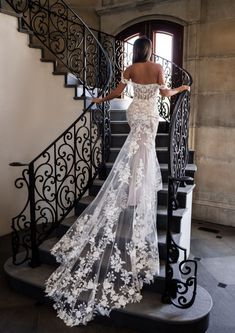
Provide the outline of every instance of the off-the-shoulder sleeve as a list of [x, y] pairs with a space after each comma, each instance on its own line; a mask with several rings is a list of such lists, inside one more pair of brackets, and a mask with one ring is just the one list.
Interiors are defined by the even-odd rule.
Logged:
[[123, 73], [121, 75], [121, 81], [123, 84], [127, 84], [131, 82], [129, 80], [124, 78]]
[[167, 89], [168, 88], [166, 84], [161, 84], [163, 85], [159, 85], [159, 89]]

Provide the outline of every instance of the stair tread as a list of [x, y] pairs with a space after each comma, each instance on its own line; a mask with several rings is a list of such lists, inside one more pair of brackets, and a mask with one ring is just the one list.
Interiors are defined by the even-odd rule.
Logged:
[[[40, 250], [46, 251], [50, 251], [50, 250], [59, 240], [59, 238], [57, 237], [53, 237], [46, 240], [39, 246]], [[166, 231], [159, 230], [158, 233], [158, 242], [162, 244], [165, 244], [166, 242]], [[71, 225], [76, 221], [77, 217], [74, 217], [74, 219], [72, 223], [70, 221]], [[176, 233], [175, 233], [172, 235], [180, 235]]]
[[128, 133], [111, 133], [111, 136], [118, 137], [126, 136], [126, 137], [130, 134]]
[[[175, 210], [173, 210], [173, 216], [177, 217], [181, 217], [189, 210], [186, 208], [179, 208]], [[83, 204], [84, 205], [89, 205], [95, 198], [95, 196], [89, 195], [80, 200], [79, 203]], [[158, 204], [157, 211], [157, 215], [160, 215], [167, 216], [167, 206], [159, 205]], [[66, 218], [63, 222], [62, 220], [62, 224], [69, 224], [66, 222], [67, 220]]]
[[41, 58], [40, 61], [43, 62], [48, 63], [52, 63], [56, 60], [50, 59], [46, 59], [48, 58], [44, 59], [46, 58]]
[[[156, 151], [165, 151], [163, 152], [168, 151], [168, 148], [166, 147], [156, 147]], [[122, 147], [112, 147], [111, 146], [110, 151], [120, 151]]]
[[[120, 137], [124, 136], [128, 136], [130, 134], [128, 133], [111, 133], [111, 136]], [[166, 137], [170, 135], [167, 133], [157, 133], [157, 136], [162, 136]]]
[[[189, 184], [184, 187], [179, 187], [178, 192], [179, 193], [184, 193], [186, 194], [190, 192], [194, 189], [195, 185], [196, 184]], [[104, 184], [105, 180], [97, 179], [95, 179], [93, 183], [94, 186], [102, 186]], [[163, 188], [158, 192], [168, 192], [168, 185], [167, 183], [163, 183]]]
[[128, 124], [128, 121], [126, 120], [111, 120], [110, 123], [113, 124]]
[[[85, 204], [89, 204], [94, 200], [95, 196], [89, 196], [82, 198], [80, 201], [80, 203]], [[173, 211], [173, 215], [176, 216], [181, 216], [188, 210], [185, 208], [180, 208], [178, 209]], [[167, 206], [159, 205], [158, 206], [157, 210], [159, 214], [167, 215]]]
[[[186, 170], [189, 171], [196, 171], [197, 169], [196, 165], [193, 163], [188, 163], [186, 166]], [[166, 163], [161, 163], [159, 164], [161, 169], [165, 170], [168, 169], [168, 164]]]
[[[186, 167], [186, 171], [197, 171], [197, 167], [196, 164], [192, 163], [188, 163]], [[163, 170], [167, 170], [168, 168], [168, 164], [166, 163], [159, 163], [160, 169]], [[106, 162], [106, 166], [111, 167], [113, 166], [114, 162]], [[162, 147], [159, 147], [155, 150], [161, 150], [160, 148]], [[121, 148], [110, 148], [113, 149], [118, 149], [118, 150]]]
[[57, 70], [59, 71], [53, 71], [53, 74], [56, 75], [66, 75], [69, 73], [66, 71], [61, 71]]
[[[168, 147], [156, 147], [156, 150], [159, 151], [168, 151]], [[120, 147], [110, 147], [111, 152], [112, 150], [114, 151], [118, 151], [122, 148]], [[189, 149], [189, 152], [194, 152], [194, 150]]]
[[[79, 202], [83, 204], [89, 204], [94, 200], [95, 196], [87, 196], [83, 198], [79, 201]], [[173, 215], [176, 216], [182, 216], [187, 209], [185, 208], [180, 208], [178, 209], [173, 211]], [[157, 209], [158, 213], [165, 214], [163, 215], [167, 214], [167, 206], [159, 205]], [[64, 222], [66, 220], [65, 218]]]
[[[187, 208], [178, 208], [178, 209], [173, 211], [173, 216], [180, 217], [181, 217], [187, 212]], [[95, 196], [87, 196], [83, 198], [78, 202], [85, 205], [88, 205], [94, 200]], [[157, 211], [158, 215], [167, 215], [167, 206], [159, 205], [158, 206]], [[66, 221], [66, 218], [62, 223], [63, 225], [65, 220]]]
[[[128, 305], [123, 309], [117, 311], [120, 312], [136, 316], [143, 318], [153, 319], [155, 321], [159, 320], [162, 322], [166, 321], [170, 325], [175, 324], [180, 325], [182, 320], [185, 326], [188, 322], [194, 324], [194, 322], [202, 318], [211, 311], [212, 305], [212, 300], [210, 294], [202, 287], [198, 286], [197, 295], [195, 302], [188, 310], [176, 308], [170, 304], [163, 304], [161, 300], [161, 296], [157, 294], [152, 291], [144, 291], [142, 296], [144, 296], [140, 303], [132, 303]], [[189, 328], [187, 332], [191, 331]]]
[[[164, 324], [164, 321], [170, 324], [176, 323], [178, 326], [183, 321], [185, 326], [186, 323], [193, 323], [209, 313], [212, 307], [212, 299], [208, 292], [202, 287], [198, 286], [197, 291], [197, 296], [194, 305], [187, 310], [183, 309], [179, 309], [169, 304], [162, 303], [161, 298], [161, 294], [156, 293], [156, 291], [144, 290], [142, 291], [143, 299], [138, 303], [130, 303], [124, 308], [113, 311], [142, 318], [144, 319], [158, 321], [158, 320]], [[17, 266], [12, 264], [12, 258], [10, 258], [5, 262], [4, 269], [9, 278], [10, 277], [22, 281], [43, 290], [45, 289], [45, 282], [55, 269], [55, 266], [44, 264], [38, 267], [34, 268], [29, 267], [27, 263]]]
[[[47, 253], [52, 256], [53, 256], [50, 252], [52, 248], [59, 240], [59, 238], [55, 237], [54, 237], [44, 241], [39, 247], [39, 251], [42, 251]], [[158, 235], [158, 243], [163, 245], [166, 244], [166, 233], [164, 232], [159, 232]], [[165, 260], [160, 259], [160, 272], [159, 277], [164, 278], [165, 276]], [[54, 266], [53, 264], [52, 266]]]
[[[186, 213], [188, 209], [186, 208], [178, 208], [178, 209], [173, 211], [173, 216], [180, 217], [181, 217]], [[158, 213], [158, 215], [167, 215], [167, 206], [158, 205], [157, 211]]]
[[[19, 265], [14, 265], [12, 262], [12, 258], [10, 258], [5, 262], [4, 267], [4, 269], [7, 274], [19, 280], [22, 280], [27, 283], [31, 285], [34, 285], [40, 288], [43, 288], [46, 280], [55, 269], [55, 266], [46, 264], [43, 264], [40, 266], [33, 268], [30, 267], [27, 262], [24, 263], [18, 266]], [[21, 255], [20, 253], [19, 256]]]

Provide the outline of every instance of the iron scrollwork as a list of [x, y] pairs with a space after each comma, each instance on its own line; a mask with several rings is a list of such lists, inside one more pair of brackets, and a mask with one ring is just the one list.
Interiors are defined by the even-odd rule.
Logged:
[[[49, 56], [53, 55], [57, 58], [56, 67], [58, 70], [73, 74], [77, 79], [79, 84], [84, 87], [84, 95], [87, 94], [92, 97], [96, 92], [101, 93], [107, 89], [110, 81], [111, 73], [111, 64], [107, 54], [98, 39], [96, 30], [90, 29], [76, 13], [62, 0], [37, 0], [33, 1], [5, 0], [17, 13], [22, 14], [21, 24], [28, 30], [32, 32], [36, 37], [39, 44], [48, 52]], [[99, 70], [100, 61], [103, 61], [102, 71]]]
[[[21, 259], [17, 261], [16, 254], [22, 251], [25, 251], [25, 255], [27, 258], [30, 254], [31, 244], [30, 230], [31, 226], [30, 227], [29, 210], [29, 204], [30, 200], [29, 193], [29, 171], [28, 167], [22, 170], [22, 175], [20, 178], [16, 179], [15, 184], [16, 188], [21, 189], [25, 188], [26, 194], [26, 200], [23, 208], [17, 216], [12, 219], [12, 240], [13, 258], [13, 262], [20, 265], [25, 261], [24, 258], [19, 258]], [[17, 163], [18, 164], [13, 163], [12, 166], [24, 166], [23, 164]]]
[[[79, 16], [62, 0], [29, 1], [7, 0], [8, 4], [18, 13], [23, 15], [19, 22], [24, 29], [31, 31], [36, 39], [37, 44], [50, 59], [54, 59], [56, 69], [64, 74], [71, 73], [76, 77], [78, 84], [83, 87], [84, 110], [80, 117], [40, 154], [29, 163], [27, 168], [23, 170], [22, 176], [16, 180], [16, 187], [21, 189], [24, 185], [27, 192], [27, 199], [24, 208], [12, 221], [13, 231], [12, 235], [13, 263], [18, 264], [28, 261], [32, 267], [39, 266], [38, 247], [68, 214], [77, 202], [85, 193], [94, 179], [104, 167], [108, 154], [110, 138], [110, 131], [108, 103], [101, 105], [101, 109], [94, 108], [90, 98], [94, 95], [104, 95], [110, 90], [110, 80], [112, 71], [111, 64], [106, 52], [99, 42], [97, 32], [88, 28]], [[17, 162], [11, 165], [19, 165]]]
[[177, 199], [177, 194], [179, 183], [183, 180], [187, 180], [189, 177], [174, 178], [169, 176], [168, 189], [168, 208], [167, 231], [167, 250], [165, 280], [165, 290], [162, 299], [164, 303], [170, 303], [179, 308], [188, 308], [192, 306], [196, 298], [197, 284], [197, 262], [187, 258], [187, 253], [186, 249], [178, 245], [173, 238], [172, 229], [172, 223], [173, 211], [178, 208]]
[[[196, 295], [197, 285], [197, 262], [187, 258], [187, 251], [176, 243], [173, 237], [172, 230], [173, 211], [178, 208], [177, 194], [179, 186], [185, 184], [191, 178], [185, 176], [185, 169], [188, 162], [188, 143], [189, 119], [190, 105], [189, 100], [190, 96], [188, 91], [187, 91], [180, 94], [176, 104], [174, 106], [174, 110], [171, 119], [169, 133], [169, 156], [168, 199], [167, 239], [166, 277], [165, 291], [163, 295], [163, 302], [170, 303], [179, 308], [188, 308], [194, 303]], [[192, 85], [192, 80], [188, 73], [182, 74], [182, 70], [178, 70], [181, 74], [181, 84]], [[174, 276], [176, 272], [179, 276]]]
[[[33, 247], [38, 247], [71, 210], [74, 206], [75, 201], [82, 197], [97, 174], [103, 164], [102, 140], [103, 114], [95, 111], [93, 111], [96, 116], [92, 116], [92, 110], [87, 110], [83, 115], [43, 152], [29, 163], [29, 168], [23, 170], [22, 177], [16, 180], [16, 187], [21, 189], [24, 185], [28, 193], [27, 201], [23, 209], [17, 216], [13, 218], [13, 233], [12, 238], [14, 258], [14, 263], [19, 264], [30, 259], [33, 266], [37, 266], [37, 258], [33, 258], [31, 254]], [[36, 225], [35, 236], [35, 240], [36, 246], [32, 241], [32, 227], [34, 223]], [[17, 254], [24, 249], [24, 257], [21, 255], [17, 260]]]
[[[94, 110], [91, 103], [79, 118], [45, 150], [23, 170], [22, 177], [16, 180], [16, 187], [20, 188], [24, 185], [29, 194], [24, 208], [13, 220], [13, 256], [15, 264], [30, 260], [33, 267], [38, 265], [38, 246], [64, 218], [74, 206], [75, 201], [82, 197], [98, 173], [105, 178], [105, 162], [109, 156], [110, 138], [110, 128], [109, 103], [105, 103]], [[42, 47], [55, 57], [57, 70], [67, 73], [72, 73], [77, 79], [78, 84], [83, 87], [82, 97], [97, 95], [104, 95], [120, 81], [122, 72], [129, 63], [129, 53], [125, 51], [125, 43], [110, 35], [88, 28], [72, 9], [62, 0], [29, 1], [7, 0], [8, 4], [18, 13], [22, 14], [21, 24], [27, 29], [33, 32]], [[188, 160], [188, 145], [189, 93], [185, 92], [171, 99], [159, 97], [158, 104], [159, 114], [170, 123], [169, 148], [169, 176], [167, 244], [166, 279], [166, 287], [164, 299], [178, 307], [185, 308], [193, 304], [196, 293], [196, 275], [197, 269], [196, 262], [187, 259], [186, 250], [182, 248], [174, 241], [171, 231], [171, 227], [173, 210], [177, 208], [177, 193], [180, 183], [187, 180], [185, 176], [185, 168]], [[190, 75], [181, 68], [171, 62], [153, 54], [153, 61], [161, 63], [164, 70], [167, 87], [174, 87], [179, 85], [192, 83]], [[174, 276], [174, 265], [178, 265], [181, 278]], [[22, 248], [24, 252], [24, 257], [20, 259], [16, 256]], [[178, 264], [180, 256], [180, 251], [183, 252], [183, 260]], [[113, 72], [113, 81], [109, 80]], [[130, 97], [131, 91], [125, 93]]]

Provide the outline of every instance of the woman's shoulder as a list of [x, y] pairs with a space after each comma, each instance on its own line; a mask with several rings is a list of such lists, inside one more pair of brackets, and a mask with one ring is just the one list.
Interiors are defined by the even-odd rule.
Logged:
[[151, 66], [157, 69], [161, 69], [162, 67], [160, 63], [158, 63], [150, 61], [149, 63], [150, 65]]

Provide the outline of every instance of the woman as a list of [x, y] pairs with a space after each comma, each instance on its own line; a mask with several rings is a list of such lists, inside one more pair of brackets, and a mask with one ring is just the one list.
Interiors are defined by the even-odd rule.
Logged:
[[119, 154], [107, 179], [96, 197], [62, 238], [56, 243], [51, 252], [61, 264], [46, 282], [46, 293], [55, 301], [54, 306], [59, 316], [69, 326], [85, 324], [97, 314], [108, 315], [113, 308], [120, 308], [131, 302], [137, 302], [141, 300], [141, 289], [144, 283], [150, 283], [159, 272], [159, 263], [158, 244], [156, 227], [157, 205], [157, 193], [162, 187], [161, 174], [155, 151], [155, 138], [158, 126], [159, 118], [157, 107], [157, 97], [159, 93], [163, 96], [171, 96], [190, 88], [186, 86], [166, 90], [164, 83], [164, 74], [161, 66], [150, 61], [152, 49], [151, 42], [148, 38], [141, 38], [135, 41], [133, 49], [133, 64], [124, 71], [122, 80], [115, 90], [103, 98], [94, 98], [93, 103], [100, 103], [119, 96], [128, 83], [133, 86], [134, 98], [127, 112], [127, 117], [131, 130], [126, 141]]

